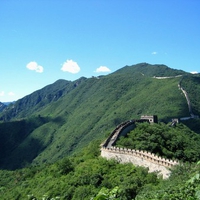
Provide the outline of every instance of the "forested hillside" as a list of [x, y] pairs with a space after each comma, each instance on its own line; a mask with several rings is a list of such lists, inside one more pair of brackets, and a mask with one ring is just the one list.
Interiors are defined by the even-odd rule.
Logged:
[[0, 170], [0, 175], [1, 179], [0, 186], [0, 194], [2, 200], [6, 200], [10, 199], [15, 200], [42, 200], [54, 199], [67, 200], [103, 200], [109, 199], [136, 200], [179, 200], [188, 199], [198, 200], [200, 190], [199, 186], [200, 182], [199, 172], [200, 174], [200, 165], [195, 163], [181, 165], [174, 168], [169, 179], [164, 180], [155, 173], [148, 173], [148, 169], [141, 167], [137, 167], [131, 164], [121, 164], [113, 160], [107, 160], [104, 158], [99, 157], [99, 141], [91, 143], [87, 148], [82, 149], [82, 152], [77, 154], [72, 157], [67, 157], [53, 164], [47, 164], [39, 166], [31, 167], [13, 171], [4, 170]]
[[4, 121], [8, 121], [10, 120], [24, 118], [31, 115], [39, 110], [40, 110], [46, 105], [54, 101], [56, 101], [63, 96], [78, 86], [83, 80], [87, 79], [83, 77], [73, 82], [71, 81], [62, 80], [58, 80], [54, 83], [47, 86], [39, 90], [32, 93], [32, 94], [28, 95], [21, 99], [16, 102], [12, 103], [5, 109], [3, 111], [0, 115], [0, 119]]
[[[168, 122], [173, 118], [177, 118], [190, 116], [186, 99], [184, 95], [178, 86], [181, 80], [183, 85], [185, 77], [188, 73], [178, 70], [172, 69], [163, 65], [152, 65], [145, 63], [136, 65], [127, 66], [109, 75], [100, 77], [84, 78], [71, 82], [62, 80], [58, 81], [19, 100], [1, 113], [2, 124], [0, 122], [1, 136], [1, 142], [3, 146], [0, 151], [0, 167], [6, 169], [14, 169], [23, 167], [32, 164], [36, 165], [46, 163], [52, 163], [67, 155], [71, 155], [76, 152], [80, 151], [92, 141], [97, 139], [104, 140], [113, 129], [121, 122], [131, 119], [138, 119], [142, 115], [157, 115], [160, 121]], [[200, 124], [197, 118], [187, 125]], [[199, 107], [194, 103], [195, 112], [199, 114]], [[193, 94], [192, 102], [199, 102]], [[160, 76], [172, 78], [160, 79], [155, 78]], [[196, 88], [195, 93], [199, 95], [199, 90]], [[191, 78], [191, 86], [195, 80]], [[191, 127], [195, 130], [196, 126]], [[194, 76], [198, 79], [200, 76]]]
[[200, 156], [200, 152], [199, 148], [200, 144], [200, 135], [192, 131], [186, 126], [181, 123], [171, 126], [171, 123], [166, 124], [162, 123], [157, 123], [150, 125], [147, 123], [138, 123], [135, 129], [133, 130], [125, 136], [121, 136], [119, 140], [117, 141], [116, 145], [119, 147], [125, 147], [130, 149], [145, 150], [152, 153], [156, 154], [156, 155], [170, 159], [178, 160], [184, 162], [195, 162], [199, 161]]
[[[183, 121], [175, 127], [170, 126], [172, 118], [178, 118], [191, 117], [185, 95], [181, 92], [180, 85], [187, 93], [194, 113], [197, 117], [200, 113], [199, 100], [200, 93], [199, 86], [200, 74], [192, 75], [181, 70], [171, 69], [164, 65], [153, 65], [142, 63], [137, 65], [127, 66], [106, 76], [87, 78], [81, 78], [75, 81], [59, 80], [17, 101], [3, 109], [0, 114], [0, 176], [1, 180], [0, 187], [0, 195], [2, 200], [41, 199], [70, 199], [74, 200], [91, 199], [95, 200], [106, 199], [140, 200], [159, 199], [199, 199], [200, 190], [199, 186], [200, 180], [200, 173], [199, 164], [195, 164], [199, 159], [199, 129], [200, 121], [198, 117]], [[121, 164], [113, 160], [108, 161], [100, 156], [100, 145], [116, 127], [121, 122], [133, 119], [140, 119], [141, 115], [158, 115], [159, 123], [153, 126], [145, 123], [140, 125], [126, 137], [120, 139], [117, 145], [149, 151], [168, 158], [179, 159], [182, 164], [174, 168], [169, 179], [164, 180], [155, 173], [148, 173], [148, 169], [130, 164]]]
[[187, 92], [190, 98], [191, 103], [192, 107], [192, 110], [195, 115], [200, 115], [199, 109], [200, 107], [200, 103], [198, 99], [200, 99], [200, 92], [199, 94], [200, 88], [200, 76], [198, 75], [193, 75], [187, 74], [189, 75], [184, 76], [182, 80], [181, 79], [181, 84], [182, 86]]

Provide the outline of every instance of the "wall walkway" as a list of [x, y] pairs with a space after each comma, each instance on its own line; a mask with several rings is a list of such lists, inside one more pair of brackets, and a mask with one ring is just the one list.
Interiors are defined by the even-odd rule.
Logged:
[[149, 168], [149, 172], [157, 172], [163, 176], [163, 178], [168, 178], [170, 174], [170, 168], [180, 163], [176, 161], [171, 160], [163, 158], [149, 152], [145, 151], [141, 151], [132, 149], [120, 148], [114, 146], [116, 142], [116, 141], [121, 135], [125, 135], [129, 132], [135, 128], [135, 122], [141, 122], [148, 121], [143, 119], [144, 120], [131, 120], [123, 123], [116, 127], [116, 128], [111, 134], [107, 140], [102, 144], [101, 151], [101, 156], [106, 158], [109, 159], [115, 159], [122, 163], [133, 163], [134, 165], [143, 166]]

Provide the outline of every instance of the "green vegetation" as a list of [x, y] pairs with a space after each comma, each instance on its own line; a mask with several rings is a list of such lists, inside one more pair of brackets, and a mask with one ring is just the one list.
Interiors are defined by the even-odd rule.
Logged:
[[132, 66], [125, 66], [125, 67], [118, 70], [114, 73], [118, 73], [122, 74], [124, 73], [126, 74], [131, 73], [135, 73], [135, 72], [143, 74], [144, 76], [153, 77], [155, 76], [160, 77], [168, 77], [182, 75], [188, 74], [187, 73], [181, 70], [173, 69], [170, 68], [165, 65], [160, 64], [162, 65], [155, 64], [157, 65], [153, 65], [146, 63], [140, 63]]
[[200, 148], [199, 150], [200, 142], [200, 135], [196, 134], [183, 124], [178, 124], [173, 127], [168, 124], [161, 123], [149, 125], [149, 123], [138, 123], [135, 129], [128, 134], [128, 135], [124, 137], [120, 137], [116, 144], [117, 146], [122, 147], [133, 149], [145, 150], [166, 158], [172, 159], [176, 159], [180, 160], [184, 162], [188, 161], [189, 162], [195, 162], [199, 160], [200, 156]]
[[82, 82], [87, 78], [81, 78], [73, 82], [64, 80], [57, 80], [56, 82], [45, 87], [40, 90], [36, 91], [29, 95], [28, 95], [12, 104], [12, 102], [0, 115], [0, 120], [7, 121], [15, 119], [19, 119], [30, 116], [31, 115], [40, 110], [47, 105], [52, 102], [56, 101], [66, 94], [71, 91]]
[[70, 199], [73, 200], [118, 200], [158, 200], [180, 200], [184, 199], [188, 200], [192, 199], [197, 200], [199, 199], [200, 186], [200, 165], [194, 164], [186, 164], [178, 166], [172, 170], [172, 173], [169, 179], [165, 180], [161, 179], [156, 173], [148, 173], [148, 170], [142, 167], [137, 167], [131, 164], [121, 164], [114, 160], [107, 160], [99, 156], [99, 142], [97, 141], [92, 143], [80, 153], [77, 154], [71, 157], [67, 157], [53, 164], [19, 169], [14, 171], [0, 170], [0, 175], [1, 179], [0, 186], [0, 195], [2, 200], [12, 199], [13, 200], [24, 200], [28, 199], [43, 200], [55, 199], [66, 200]]
[[[2, 200], [12, 199], [13, 200], [31, 199], [53, 198], [58, 199], [87, 200], [92, 198], [97, 199], [96, 194], [100, 194], [104, 191], [110, 191], [117, 186], [119, 189], [119, 194], [122, 199], [133, 199], [139, 191], [146, 185], [151, 184], [157, 185], [162, 180], [157, 178], [155, 173], [148, 174], [148, 170], [141, 167], [136, 167], [131, 164], [120, 164], [113, 160], [107, 161], [106, 159], [99, 157], [99, 151], [97, 151], [100, 142], [96, 142], [90, 144], [82, 153], [70, 158], [65, 158], [53, 164], [39, 167], [40, 166], [27, 168], [19, 170], [11, 171], [1, 170], [0, 173], [1, 180], [0, 185], [0, 195]], [[113, 192], [109, 192], [109, 196]]]
[[[0, 118], [4, 120], [10, 128], [3, 125], [1, 127], [1, 142], [8, 150], [6, 154], [2, 147], [0, 150], [1, 157], [0, 168], [9, 169], [14, 169], [23, 167], [31, 164], [36, 165], [46, 163], [52, 163], [66, 156], [80, 151], [92, 141], [97, 139], [104, 140], [111, 131], [120, 123], [129, 119], [138, 119], [145, 114], [149, 115], [156, 114], [161, 121], [167, 122], [174, 118], [189, 116], [188, 106], [185, 98], [178, 85], [182, 77], [166, 79], [156, 79], [151, 77], [158, 76], [176, 76], [182, 74], [187, 74], [182, 71], [171, 69], [163, 65], [151, 65], [143, 63], [133, 66], [127, 66], [111, 74], [106, 76], [87, 78], [81, 78], [76, 81], [70, 81], [60, 80], [19, 100], [13, 105], [9, 105], [1, 114]], [[22, 130], [16, 127], [24, 120], [26, 124], [28, 119], [32, 118], [32, 122], [37, 119], [39, 115], [45, 122], [37, 126], [31, 125], [25, 125]], [[13, 140], [6, 138], [19, 138], [16, 134], [20, 134], [24, 135], [23, 139], [17, 140], [17, 145], [13, 145]], [[193, 122], [187, 124], [192, 130], [199, 131], [198, 126], [193, 126]], [[200, 124], [200, 120], [197, 119], [197, 125]], [[30, 130], [29, 126], [34, 128]], [[26, 131], [26, 134], [21, 134]]]
[[200, 100], [200, 93], [199, 95], [200, 87], [200, 75], [192, 75], [188, 74], [183, 77], [181, 81], [181, 85], [187, 92], [191, 102], [192, 108], [193, 113], [196, 115], [200, 115], [199, 109], [200, 105], [199, 98]]
[[42, 151], [42, 147], [44, 144], [39, 139], [32, 137], [31, 133], [39, 127], [40, 127], [46, 124], [49, 120], [48, 118], [44, 118], [44, 117], [39, 116], [37, 117], [33, 117], [25, 120], [14, 121], [10, 122], [0, 123], [0, 147], [1, 145], [0, 152], [0, 164], [1, 168], [12, 169], [18, 168], [19, 166], [22, 167], [27, 166], [25, 165], [30, 164], [37, 154]]
[[189, 165], [178, 166], [172, 173], [171, 177], [167, 180], [162, 182], [157, 186], [156, 187], [151, 185], [145, 186], [141, 192], [136, 196], [135, 200], [184, 200], [182, 199], [189, 200], [199, 200], [200, 198], [200, 170], [199, 161], [197, 164]]
[[[75, 81], [58, 80], [54, 83], [23, 98], [1, 110], [0, 115], [0, 180], [0, 196], [2, 200], [41, 199], [45, 200], [62, 199], [91, 199], [95, 200], [108, 199], [136, 200], [141, 199], [199, 199], [199, 165], [190, 163], [199, 160], [200, 153], [199, 148], [199, 135], [191, 131], [199, 132], [200, 119], [192, 119], [184, 122], [190, 129], [182, 124], [172, 128], [161, 123], [156, 125], [141, 124], [132, 133], [133, 137], [122, 138], [118, 145], [145, 150], [170, 158], [186, 161], [190, 164], [184, 164], [173, 169], [169, 180], [163, 180], [154, 173], [148, 173], [148, 169], [127, 164], [121, 164], [113, 160], [108, 161], [99, 156], [99, 142], [93, 142], [97, 140], [103, 141], [116, 126], [122, 122], [131, 119], [138, 119], [143, 115], [158, 115], [159, 121], [168, 122], [173, 118], [185, 117], [190, 115], [185, 97], [178, 87], [179, 81], [190, 97], [194, 114], [199, 115], [200, 111], [199, 96], [199, 75], [191, 75], [180, 70], [171, 69], [163, 65], [152, 65], [145, 63], [132, 66], [127, 66], [107, 76], [87, 78], [83, 77]], [[160, 76], [166, 77], [171, 76], [174, 78], [160, 79], [154, 78]]]

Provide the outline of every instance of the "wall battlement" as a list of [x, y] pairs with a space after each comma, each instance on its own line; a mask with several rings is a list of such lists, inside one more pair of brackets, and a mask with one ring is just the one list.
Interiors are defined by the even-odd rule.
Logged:
[[137, 122], [141, 123], [143, 122], [147, 122], [152, 123], [153, 118], [157, 120], [157, 117], [153, 116], [145, 116], [145, 117], [139, 120], [132, 120], [124, 122], [117, 126], [115, 129], [103, 144], [102, 143], [101, 150], [101, 156], [106, 158], [109, 159], [115, 159], [122, 163], [128, 163], [126, 162], [132, 163], [136, 165], [143, 166], [149, 168], [149, 172], [153, 172], [156, 171], [163, 175], [163, 178], [168, 178], [170, 174], [170, 172], [169, 168], [171, 168], [174, 166], [179, 164], [179, 162], [177, 161], [167, 159], [160, 157], [155, 154], [146, 151], [140, 150], [131, 149], [123, 148], [116, 147], [114, 146], [118, 138], [123, 135], [124, 136], [129, 132], [135, 128], [135, 123]]
[[143, 151], [138, 150], [123, 148], [116, 147], [108, 148], [102, 147], [102, 149], [100, 150], [115, 153], [125, 154], [125, 155], [127, 154], [138, 157], [142, 158], [154, 163], [165, 166], [170, 168], [178, 164], [179, 164], [178, 161], [167, 159], [161, 157], [149, 152], [145, 151], [141, 150]]

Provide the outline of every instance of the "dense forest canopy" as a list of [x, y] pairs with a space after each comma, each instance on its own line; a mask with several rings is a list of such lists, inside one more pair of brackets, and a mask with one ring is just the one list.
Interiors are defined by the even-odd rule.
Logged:
[[59, 161], [49, 165], [35, 166], [12, 171], [0, 170], [0, 175], [1, 179], [0, 186], [0, 194], [2, 200], [6, 200], [10, 199], [15, 200], [20, 200], [24, 199], [33, 200], [50, 200], [57, 199], [64, 200], [68, 199], [77, 200], [86, 200], [90, 199], [97, 200], [115, 199], [130, 200], [160, 200], [167, 200], [165, 199], [174, 200], [191, 199], [198, 200], [200, 190], [199, 186], [200, 182], [200, 165], [196, 164], [187, 164], [176, 166], [172, 171], [170, 178], [166, 180], [164, 180], [155, 173], [148, 173], [148, 168], [137, 167], [129, 163], [127, 164], [121, 164], [114, 160], [107, 160], [99, 156], [99, 148], [100, 140], [92, 143], [80, 153], [75, 155], [72, 157], [67, 157]]
[[127, 136], [121, 136], [117, 142], [116, 145], [120, 147], [124, 147], [132, 149], [145, 150], [158, 155], [164, 157], [171, 159], [177, 159], [184, 162], [188, 161], [191, 162], [195, 162], [199, 160], [200, 156], [200, 148], [199, 150], [200, 142], [200, 135], [192, 131], [186, 126], [181, 123], [171, 127], [171, 124], [160, 123], [156, 124], [156, 123], [149, 125], [149, 123], [138, 123], [135, 129], [130, 132]]

